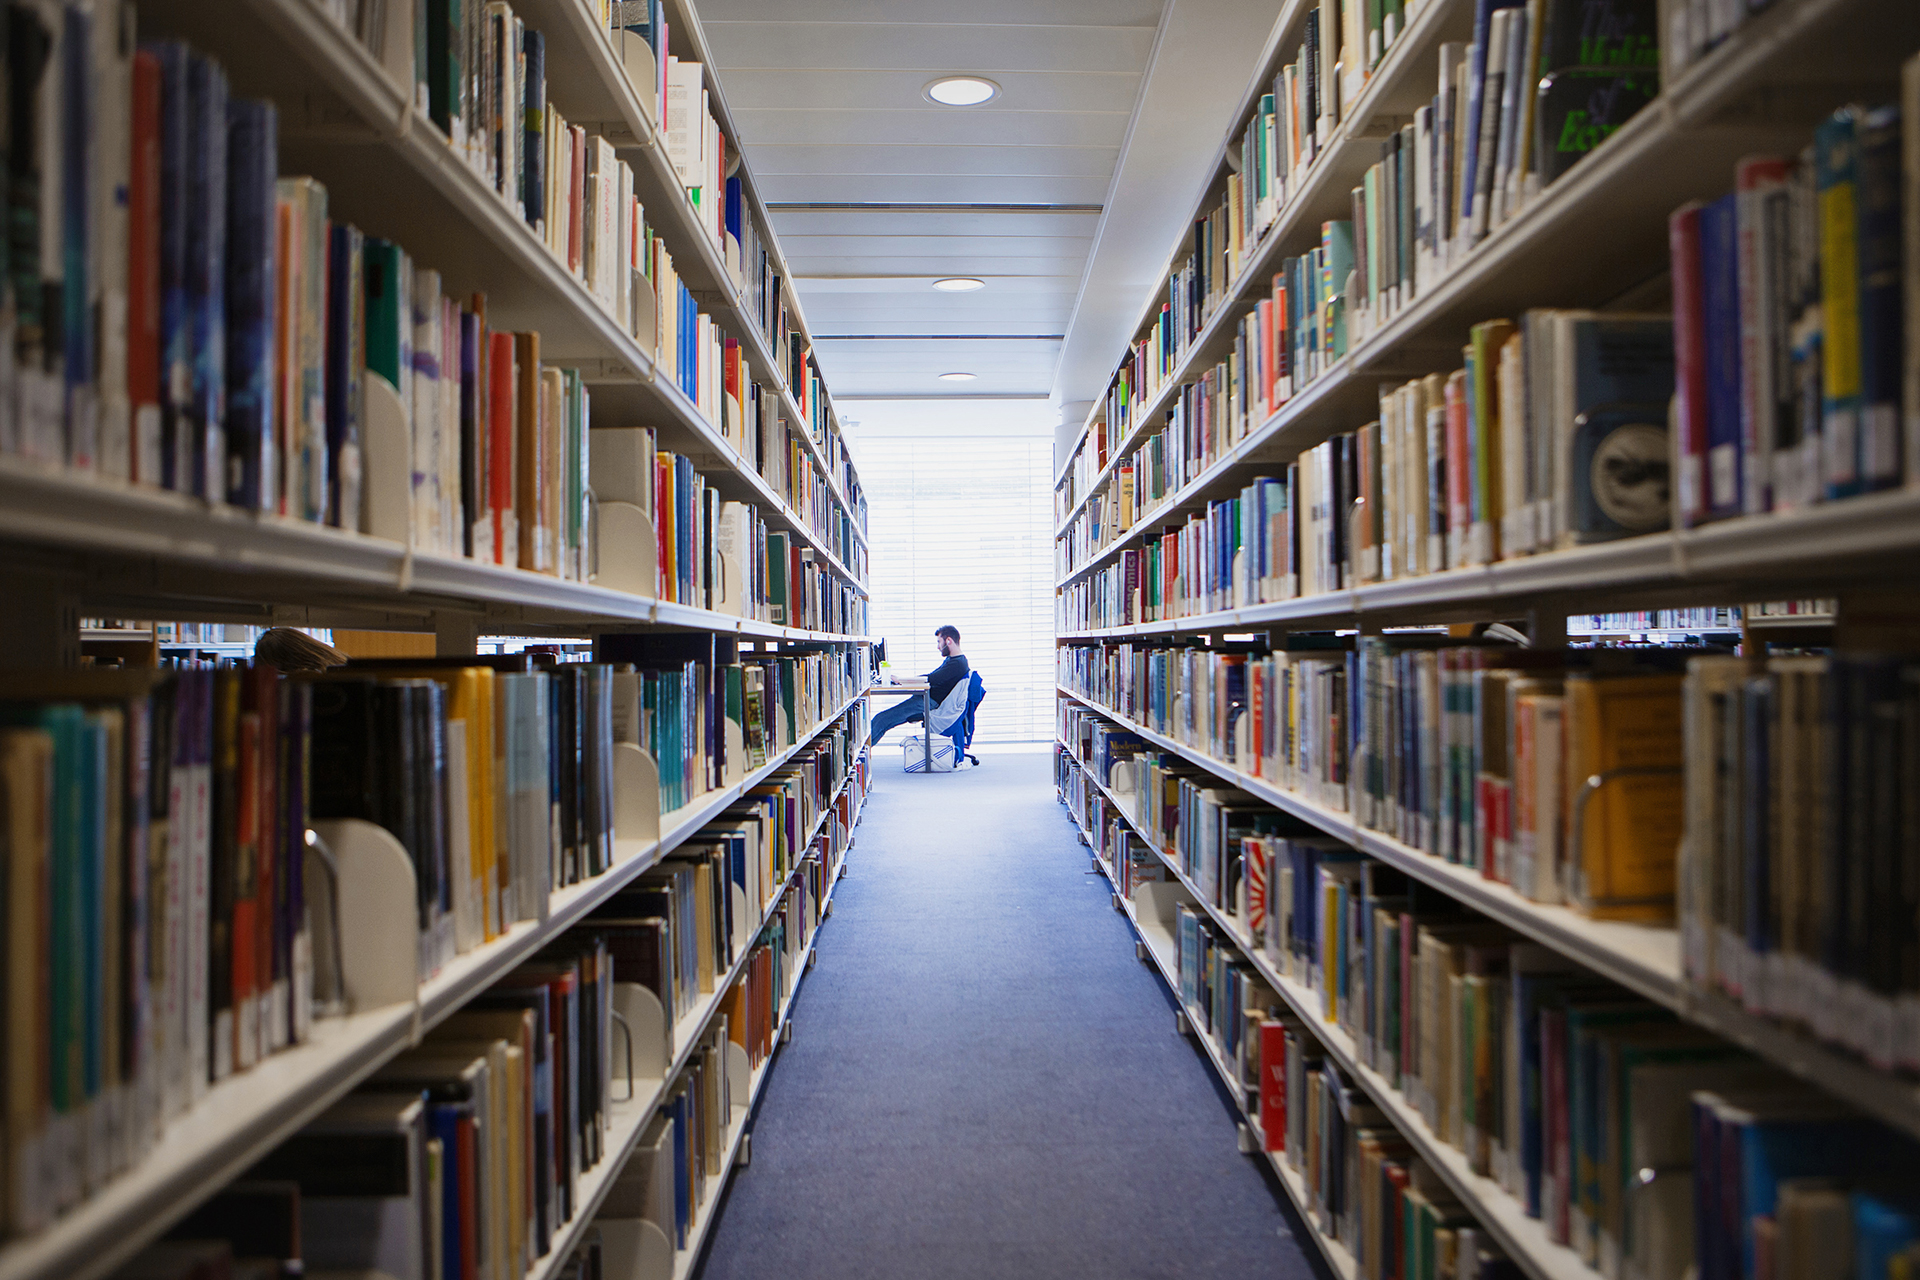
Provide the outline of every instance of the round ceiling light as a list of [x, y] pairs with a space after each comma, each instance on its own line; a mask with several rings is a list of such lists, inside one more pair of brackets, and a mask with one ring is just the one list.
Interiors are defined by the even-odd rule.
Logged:
[[950, 372], [939, 375], [940, 380], [954, 382], [963, 382], [975, 380], [978, 375], [968, 372]]
[[941, 105], [960, 107], [980, 106], [998, 96], [1000, 88], [995, 82], [977, 76], [952, 76], [938, 79], [929, 83], [924, 91], [928, 99]]
[[958, 277], [933, 280], [933, 287], [937, 290], [947, 292], [969, 292], [984, 288], [986, 281], [976, 278]]

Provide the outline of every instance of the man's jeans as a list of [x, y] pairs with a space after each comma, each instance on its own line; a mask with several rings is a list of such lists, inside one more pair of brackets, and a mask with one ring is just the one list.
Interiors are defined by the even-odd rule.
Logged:
[[901, 724], [923, 721], [924, 717], [919, 696], [900, 697], [893, 705], [874, 715], [871, 722], [870, 745], [876, 744], [890, 731]]

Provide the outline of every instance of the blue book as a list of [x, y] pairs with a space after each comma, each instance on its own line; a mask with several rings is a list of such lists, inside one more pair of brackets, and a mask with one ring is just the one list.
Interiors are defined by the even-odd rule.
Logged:
[[1892, 1274], [1891, 1262], [1920, 1238], [1920, 1209], [1910, 1196], [1900, 1202], [1883, 1194], [1858, 1191], [1850, 1197], [1853, 1216], [1853, 1275], [1856, 1280], [1879, 1280]]
[[525, 29], [523, 39], [524, 93], [523, 190], [521, 194], [524, 220], [531, 226], [542, 229], [544, 221], [545, 176], [545, 123], [544, 112], [546, 100], [544, 34], [530, 26]]
[[1707, 416], [1706, 485], [1710, 520], [1741, 514], [1744, 508], [1741, 448], [1741, 346], [1739, 314], [1736, 194], [1731, 192], [1705, 206], [1700, 213], [1700, 252], [1705, 320]]
[[185, 188], [185, 268], [188, 374], [187, 421], [192, 437], [192, 466], [187, 491], [213, 501], [225, 495], [225, 279], [227, 253], [228, 87], [223, 70], [211, 59], [189, 54], [187, 69], [187, 178]]
[[1481, 130], [1481, 113], [1486, 107], [1484, 89], [1488, 44], [1491, 32], [1492, 14], [1496, 9], [1520, 6], [1525, 0], [1475, 0], [1475, 12], [1467, 75], [1467, 94], [1464, 138], [1465, 154], [1461, 171], [1470, 178], [1461, 184], [1458, 225], [1467, 226], [1471, 220], [1474, 186], [1470, 176], [1477, 173], [1478, 151]]
[[62, 314], [57, 321], [62, 331], [57, 342], [65, 380], [66, 459], [72, 465], [89, 468], [98, 464], [95, 373], [94, 272], [90, 250], [92, 210], [90, 142], [95, 133], [92, 34], [93, 14], [71, 3], [63, 8], [60, 86], [61, 255], [60, 282]]
[[[1902, 123], [1898, 106], [1888, 105], [1870, 111], [1859, 124], [1858, 248], [1861, 376], [1862, 406], [1856, 462], [1861, 489], [1869, 491], [1895, 487], [1902, 480], [1903, 322]], [[1910, 120], [1905, 127], [1920, 127]]]
[[672, 1126], [675, 1170], [675, 1214], [676, 1248], [686, 1248], [692, 1213], [693, 1174], [688, 1162], [690, 1109], [688, 1092], [684, 1086], [668, 1106]]
[[274, 510], [278, 504], [275, 393], [277, 111], [270, 101], [243, 99], [229, 103], [228, 259], [226, 285], [226, 500], [234, 505], [257, 510]]
[[444, 1277], [459, 1277], [465, 1274], [462, 1246], [476, 1206], [469, 1207], [462, 1195], [462, 1149], [461, 1132], [463, 1124], [469, 1127], [474, 1123], [472, 1103], [435, 1103], [428, 1106], [427, 1129], [429, 1137], [441, 1143], [442, 1197], [441, 1245]]

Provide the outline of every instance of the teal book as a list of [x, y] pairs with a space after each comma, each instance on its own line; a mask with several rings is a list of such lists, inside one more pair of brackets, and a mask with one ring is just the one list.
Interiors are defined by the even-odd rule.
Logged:
[[1327, 359], [1339, 359], [1346, 355], [1348, 348], [1348, 333], [1346, 291], [1349, 278], [1355, 269], [1354, 227], [1351, 221], [1340, 220], [1322, 223], [1321, 288], [1325, 319], [1323, 332]]

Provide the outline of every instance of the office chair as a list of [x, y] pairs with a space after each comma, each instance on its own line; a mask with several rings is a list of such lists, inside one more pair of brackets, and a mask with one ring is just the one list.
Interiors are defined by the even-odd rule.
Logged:
[[966, 709], [943, 732], [953, 741], [956, 765], [962, 758], [977, 768], [981, 761], [968, 750], [974, 735], [977, 708], [985, 695], [984, 687], [980, 674], [974, 671], [968, 676]]

